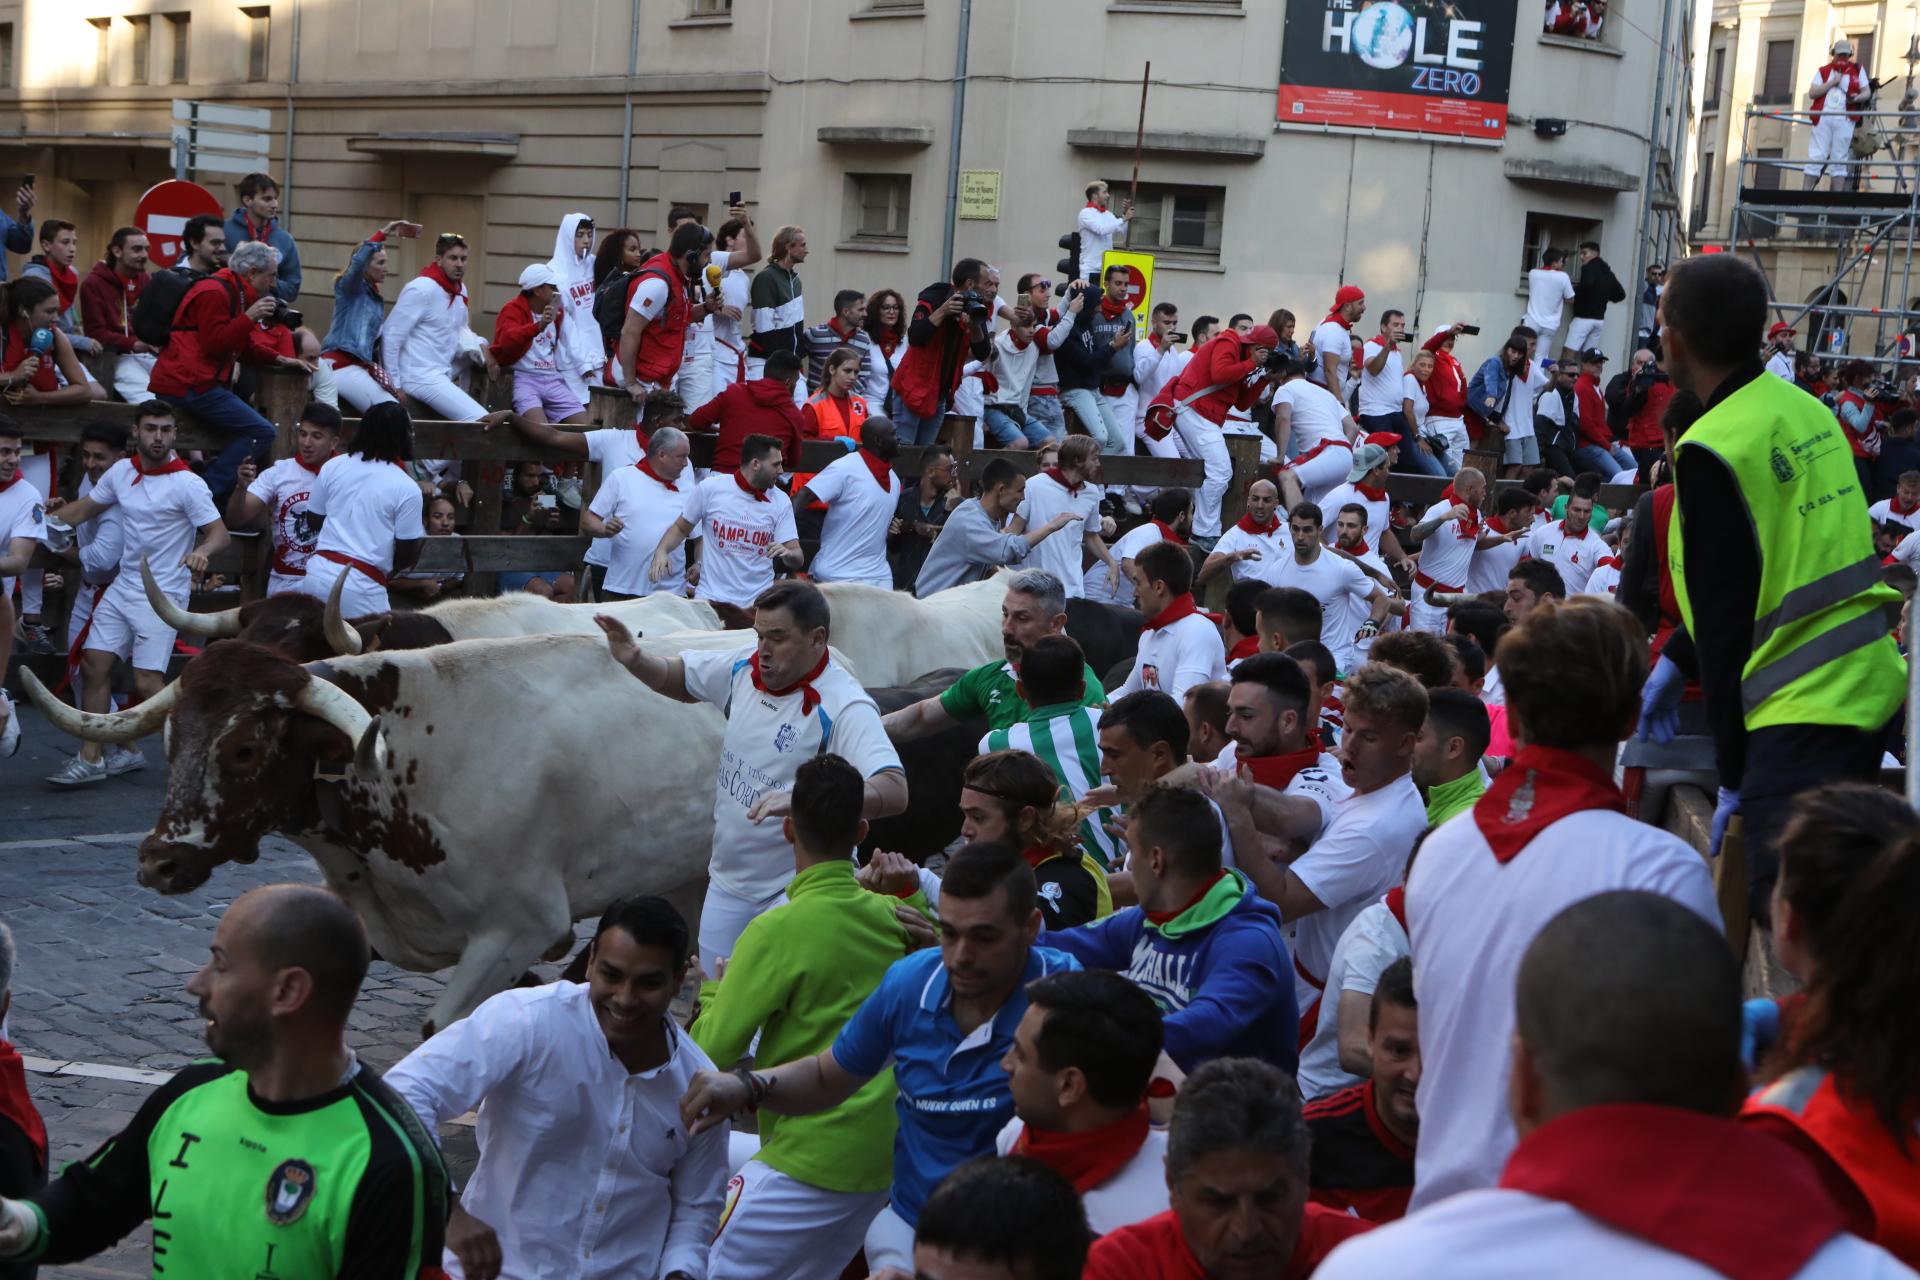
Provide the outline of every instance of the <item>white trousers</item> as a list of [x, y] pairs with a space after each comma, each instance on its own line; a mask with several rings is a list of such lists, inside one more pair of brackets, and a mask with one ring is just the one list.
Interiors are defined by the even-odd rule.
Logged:
[[1203, 483], [1198, 492], [1192, 530], [1195, 537], [1218, 537], [1222, 531], [1221, 514], [1222, 502], [1231, 480], [1231, 462], [1221, 428], [1191, 407], [1177, 409], [1174, 422], [1175, 430], [1189, 456], [1201, 459], [1206, 467]]
[[147, 353], [128, 352], [120, 354], [113, 364], [112, 379], [114, 392], [122, 401], [137, 405], [151, 398], [149, 383], [151, 372], [157, 361], [157, 356]]
[[1582, 352], [1597, 345], [1600, 339], [1604, 324], [1604, 319], [1588, 319], [1575, 317], [1570, 323], [1565, 346], [1577, 352]]
[[835, 1280], [859, 1250], [876, 1213], [886, 1205], [888, 1192], [838, 1192], [812, 1186], [752, 1159], [729, 1182], [727, 1199], [708, 1259], [707, 1280]]
[[342, 591], [341, 616], [348, 619], [392, 611], [386, 588], [358, 570], [315, 555], [308, 560], [308, 573], [301, 581], [301, 590], [323, 601], [331, 594], [335, 580], [343, 573], [347, 574], [346, 584]]
[[785, 899], [784, 889], [764, 899], [748, 900], [710, 883], [704, 902], [699, 928], [698, 942], [702, 969], [709, 978], [717, 976], [719, 962], [730, 956], [747, 924]]
[[405, 393], [430, 409], [443, 420], [455, 422], [476, 422], [487, 415], [488, 410], [447, 377], [416, 379], [400, 384]]
[[313, 399], [337, 409], [339, 405], [338, 380], [335, 371], [329, 362], [323, 359], [317, 361], [315, 370], [310, 376], [309, 383], [311, 395]]
[[1342, 441], [1325, 443], [1309, 456], [1304, 455], [1288, 464], [1288, 469], [1300, 484], [1304, 500], [1317, 503], [1330, 491], [1345, 481], [1352, 467], [1353, 453], [1351, 446]]
[[745, 358], [743, 349], [730, 347], [717, 336], [712, 343], [711, 357], [713, 394], [717, 394], [744, 378], [745, 368]]
[[376, 404], [393, 402], [395, 398], [367, 370], [351, 365], [344, 365], [333, 370], [335, 386], [338, 397], [354, 409], [362, 413]]
[[1809, 178], [1817, 180], [1824, 173], [1843, 180], [1849, 173], [1850, 147], [1855, 131], [1853, 122], [1842, 112], [1825, 112], [1811, 130], [1808, 146], [1808, 162], [1802, 172]]
[[1409, 602], [1407, 618], [1407, 629], [1445, 634], [1448, 618], [1447, 609], [1433, 606], [1425, 601], [1424, 588], [1416, 587]]

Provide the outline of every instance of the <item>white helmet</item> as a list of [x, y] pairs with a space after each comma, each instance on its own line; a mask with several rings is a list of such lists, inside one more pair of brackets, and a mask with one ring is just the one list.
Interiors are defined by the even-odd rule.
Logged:
[[1834, 56], [1844, 55], [1850, 58], [1854, 55], [1854, 50], [1850, 40], [1843, 36], [1835, 40], [1830, 49], [1830, 54]]

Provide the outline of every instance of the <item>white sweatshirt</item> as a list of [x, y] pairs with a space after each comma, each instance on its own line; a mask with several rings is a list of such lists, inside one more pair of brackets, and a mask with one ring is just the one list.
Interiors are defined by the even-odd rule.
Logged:
[[451, 296], [433, 279], [419, 275], [402, 289], [381, 330], [383, 365], [394, 382], [403, 387], [412, 382], [449, 380], [454, 362], [465, 352], [485, 347], [486, 343], [469, 329], [468, 292], [463, 282], [457, 295]]

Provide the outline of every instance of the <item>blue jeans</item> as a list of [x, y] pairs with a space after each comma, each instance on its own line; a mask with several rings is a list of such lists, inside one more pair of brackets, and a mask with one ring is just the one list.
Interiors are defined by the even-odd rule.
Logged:
[[1052, 443], [1061, 443], [1066, 437], [1064, 413], [1058, 395], [1046, 395], [1032, 394], [1028, 400], [1027, 413], [1029, 429], [1037, 422], [1047, 431]]
[[1025, 423], [1016, 420], [999, 406], [987, 405], [984, 412], [984, 426], [993, 443], [1005, 447], [1019, 447], [1023, 445], [1036, 448], [1051, 442], [1053, 438], [1047, 427], [1029, 415]]
[[1414, 438], [1404, 438], [1399, 448], [1399, 457], [1396, 469], [1404, 473], [1418, 474], [1441, 477], [1450, 477], [1453, 473], [1442, 459], [1429, 452]]
[[229, 437], [228, 442], [202, 473], [216, 505], [222, 509], [235, 484], [238, 467], [249, 455], [257, 453], [264, 461], [277, 435], [274, 426], [248, 404], [226, 388], [216, 386], [204, 391], [183, 396], [161, 395], [160, 399]]
[[1633, 454], [1623, 446], [1617, 444], [1607, 448], [1592, 444], [1585, 444], [1575, 450], [1574, 461], [1581, 470], [1596, 472], [1609, 482], [1614, 474], [1637, 466]]
[[947, 411], [949, 401], [943, 396], [934, 414], [924, 418], [920, 417], [897, 395], [893, 397], [894, 408], [890, 417], [895, 427], [898, 441], [902, 446], [924, 446], [938, 442]]
[[1131, 453], [1131, 423], [1125, 431], [1115, 417], [1106, 397], [1095, 390], [1085, 388], [1063, 389], [1058, 397], [1064, 408], [1073, 411], [1087, 431], [1101, 445], [1103, 452], [1111, 454]]

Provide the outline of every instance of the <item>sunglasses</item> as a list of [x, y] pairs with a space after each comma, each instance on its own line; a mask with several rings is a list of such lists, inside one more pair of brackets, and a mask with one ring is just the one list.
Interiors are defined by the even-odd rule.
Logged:
[[1041, 288], [1051, 290], [1054, 282], [1050, 279], [1043, 278], [1034, 280], [1030, 285], [1030, 289]]

